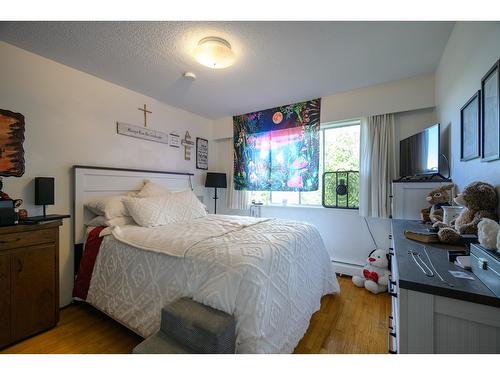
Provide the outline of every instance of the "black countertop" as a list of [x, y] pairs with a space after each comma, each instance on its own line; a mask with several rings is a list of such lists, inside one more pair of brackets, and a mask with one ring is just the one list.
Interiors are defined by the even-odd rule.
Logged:
[[[447, 250], [465, 250], [465, 245], [424, 244], [416, 241], [410, 240], [404, 237], [404, 230], [422, 231], [426, 231], [429, 226], [418, 221], [408, 220], [392, 219], [392, 234], [394, 241], [394, 251], [396, 256], [399, 278], [399, 287], [402, 288], [476, 303], [500, 307], [500, 299], [495, 296], [474, 274], [459, 267], [448, 261], [448, 254]], [[423, 248], [425, 246], [434, 266], [439, 273], [445, 280], [453, 285], [452, 287], [442, 282], [437, 275], [430, 277], [426, 276], [415, 263], [408, 251], [413, 250], [418, 251], [422, 256], [425, 261], [427, 261]], [[448, 271], [450, 270], [461, 271], [470, 274], [475, 280], [462, 279], [454, 277]]]

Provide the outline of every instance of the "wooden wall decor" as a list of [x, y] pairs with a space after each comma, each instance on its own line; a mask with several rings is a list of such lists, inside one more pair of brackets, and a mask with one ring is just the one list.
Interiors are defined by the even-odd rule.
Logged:
[[23, 114], [12, 112], [12, 111], [0, 109], [0, 176], [12, 176], [19, 177], [23, 175], [25, 170], [25, 165], [23, 143], [25, 138], [24, 136], [25, 120]]
[[189, 133], [189, 131], [186, 131], [184, 139], [181, 142], [182, 146], [184, 146], [185, 150], [185, 160], [191, 160], [191, 149], [194, 145], [194, 142], [191, 140], [192, 138]]

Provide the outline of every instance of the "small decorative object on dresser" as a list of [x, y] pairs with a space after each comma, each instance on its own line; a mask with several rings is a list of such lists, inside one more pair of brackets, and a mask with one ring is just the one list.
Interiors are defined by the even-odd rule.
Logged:
[[201, 138], [196, 137], [196, 168], [198, 169], [207, 170], [208, 168], [208, 140]]
[[500, 61], [499, 59], [481, 80], [481, 116], [482, 130], [481, 134], [482, 144], [482, 161], [490, 161], [500, 159], [500, 70]]
[[63, 222], [60, 220], [49, 223], [36, 225], [14, 225], [0, 228], [0, 348], [55, 326], [59, 319], [59, 227]]
[[480, 157], [480, 104], [480, 91], [477, 91], [460, 110], [461, 132], [461, 161], [467, 161]]
[[500, 224], [493, 220], [487, 218], [483, 218], [478, 225], [478, 239], [480, 244], [485, 248], [489, 250], [496, 250], [500, 255]]
[[429, 192], [425, 200], [432, 206], [421, 210], [421, 218], [423, 222], [428, 223], [432, 223], [439, 222], [443, 221], [444, 214], [443, 209], [444, 206], [450, 206], [450, 196], [449, 192], [454, 188], [454, 184], [446, 184], [438, 187]]
[[457, 243], [462, 240], [461, 235], [477, 235], [478, 228], [477, 226], [483, 218], [497, 219], [496, 210], [498, 202], [495, 189], [492, 185], [482, 182], [476, 181], [466, 186], [462, 192], [454, 200], [456, 204], [464, 207], [464, 208], [454, 222], [452, 222], [448, 225], [442, 222], [437, 222], [432, 225], [436, 228], [439, 228], [438, 235], [441, 242], [450, 243]]

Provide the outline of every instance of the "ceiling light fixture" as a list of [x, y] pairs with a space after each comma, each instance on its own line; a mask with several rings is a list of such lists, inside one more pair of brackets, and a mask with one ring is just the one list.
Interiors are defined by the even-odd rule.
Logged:
[[234, 63], [235, 57], [231, 47], [230, 43], [223, 39], [218, 37], [211, 37], [213, 36], [201, 39], [194, 51], [194, 57], [202, 65], [215, 69], [221, 69], [229, 67]]

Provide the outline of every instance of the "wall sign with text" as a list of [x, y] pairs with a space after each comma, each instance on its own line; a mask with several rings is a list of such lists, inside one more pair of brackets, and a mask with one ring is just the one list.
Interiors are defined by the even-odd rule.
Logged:
[[208, 170], [208, 140], [201, 138], [196, 137], [196, 167], [197, 169]]

